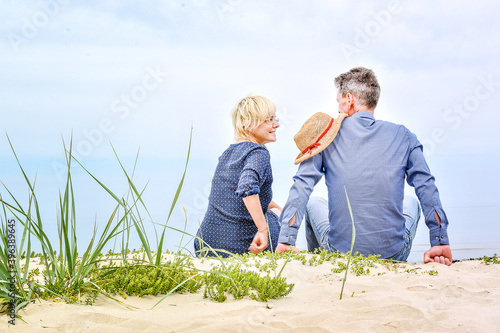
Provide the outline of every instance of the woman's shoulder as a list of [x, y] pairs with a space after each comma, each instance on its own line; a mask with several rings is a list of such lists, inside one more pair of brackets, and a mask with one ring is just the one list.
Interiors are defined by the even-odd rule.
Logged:
[[249, 157], [257, 157], [266, 159], [270, 159], [269, 152], [265, 146], [250, 142], [240, 142], [231, 144], [222, 154], [219, 158], [219, 162], [226, 163], [226, 162], [233, 163], [238, 162], [245, 163]]
[[219, 161], [223, 163], [229, 163], [233, 165], [236, 163], [248, 164], [248, 163], [261, 165], [262, 164], [266, 165], [270, 164], [270, 155], [268, 149], [264, 145], [260, 145], [252, 142], [248, 142], [244, 142], [236, 143], [230, 145], [223, 154], [220, 158]]
[[228, 150], [231, 150], [235, 152], [239, 152], [241, 154], [247, 155], [251, 153], [269, 155], [269, 152], [266, 146], [251, 142], [245, 141], [244, 142], [234, 143], [229, 146]]

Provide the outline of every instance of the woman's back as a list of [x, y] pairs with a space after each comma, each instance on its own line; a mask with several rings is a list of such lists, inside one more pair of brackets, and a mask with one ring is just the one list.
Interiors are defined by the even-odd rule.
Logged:
[[[208, 208], [197, 235], [213, 249], [222, 249], [234, 253], [247, 253], [257, 228], [242, 198], [258, 193], [263, 212], [267, 220], [270, 234], [270, 245], [268, 249], [275, 249], [279, 232], [278, 217], [268, 207], [272, 199], [272, 183], [273, 179], [269, 153], [266, 147], [252, 142], [240, 142], [229, 146], [220, 157], [212, 182]], [[204, 245], [195, 239], [195, 250], [200, 250]], [[207, 256], [212, 254], [208, 251]]]

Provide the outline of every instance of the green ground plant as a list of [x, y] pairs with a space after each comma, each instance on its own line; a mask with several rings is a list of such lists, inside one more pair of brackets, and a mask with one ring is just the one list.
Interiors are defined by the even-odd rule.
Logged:
[[500, 259], [496, 253], [491, 257], [483, 256], [482, 261], [485, 265], [496, 264], [500, 264]]
[[202, 278], [199, 274], [197, 278], [189, 279], [198, 272], [194, 269], [187, 269], [185, 265], [168, 263], [160, 266], [135, 264], [117, 267], [104, 267], [96, 270], [92, 278], [95, 283], [103, 290], [112, 294], [119, 294], [123, 297], [135, 295], [137, 296], [152, 295], [162, 295], [169, 294], [175, 291], [179, 293], [190, 292], [196, 292], [201, 286], [202, 282]]
[[173, 260], [165, 262], [160, 265], [153, 265], [133, 264], [125, 266], [117, 266], [113, 264], [95, 270], [91, 280], [103, 290], [114, 295], [118, 294], [122, 296], [169, 295], [174, 292], [181, 293], [189, 292], [194, 293], [204, 286], [204, 297], [220, 302], [226, 301], [228, 295], [232, 295], [236, 300], [247, 296], [258, 301], [265, 301], [288, 295], [293, 288], [293, 284], [288, 284], [284, 278], [279, 276], [272, 277], [268, 274], [263, 276], [258, 273], [243, 268], [240, 263], [232, 263], [227, 266], [222, 266], [218, 261], [214, 259], [215, 266], [208, 270], [203, 271], [195, 268], [190, 257], [186, 255], [176, 255]]
[[270, 299], [274, 299], [288, 295], [292, 290], [294, 285], [286, 283], [286, 279], [278, 275], [273, 277], [268, 275], [262, 276], [258, 273], [242, 269], [240, 264], [233, 264], [226, 268], [218, 267], [214, 268], [204, 276], [204, 283], [205, 287], [204, 298], [210, 298], [219, 302], [224, 302], [227, 298], [227, 294], [233, 295], [234, 299], [239, 299], [248, 296], [253, 299], [259, 301], [266, 301]]

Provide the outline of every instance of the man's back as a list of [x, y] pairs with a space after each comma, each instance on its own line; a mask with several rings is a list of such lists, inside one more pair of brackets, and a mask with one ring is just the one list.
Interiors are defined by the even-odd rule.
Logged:
[[[330, 120], [329, 126], [319, 117], [314, 116], [301, 127], [299, 138], [308, 138], [308, 134], [315, 131], [308, 128], [313, 119], [324, 131], [319, 138], [310, 138], [306, 144], [301, 141], [296, 142], [301, 153], [297, 159], [301, 162], [280, 217], [281, 227], [277, 252], [288, 251], [295, 243], [302, 219], [306, 219], [306, 236], [309, 249], [323, 248], [332, 251], [338, 250], [344, 252], [350, 249], [352, 234], [352, 225], [345, 194], [347, 190], [352, 207], [356, 228], [355, 250], [362, 254], [379, 254], [383, 257], [405, 261], [409, 255], [420, 215], [419, 203], [410, 197], [404, 199], [404, 180], [415, 189], [429, 232], [431, 247], [424, 255], [424, 262], [436, 262], [451, 265], [452, 257], [447, 231], [448, 220], [442, 207], [436, 185], [424, 158], [422, 148], [415, 135], [402, 126], [382, 121], [375, 121], [374, 116], [380, 95], [380, 86], [373, 71], [363, 67], [356, 67], [336, 77], [335, 84], [340, 113], [348, 115], [338, 133]], [[315, 186], [324, 175], [329, 194], [329, 201], [322, 198], [308, 200]]]
[[350, 250], [351, 242], [352, 224], [344, 189], [344, 185], [352, 207], [356, 230], [355, 250], [363, 254], [378, 253], [385, 257], [389, 257], [395, 254], [402, 248], [404, 240], [405, 220], [403, 216], [404, 183], [410, 152], [420, 145], [416, 137], [403, 126], [383, 121], [376, 121], [370, 112], [359, 112], [345, 119], [335, 140], [321, 154], [326, 184], [328, 188], [330, 206], [329, 219], [332, 226], [329, 236], [331, 245], [342, 252]]

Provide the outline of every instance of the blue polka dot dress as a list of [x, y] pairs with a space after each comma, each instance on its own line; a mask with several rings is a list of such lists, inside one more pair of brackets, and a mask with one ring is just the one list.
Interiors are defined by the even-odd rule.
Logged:
[[[276, 248], [280, 229], [277, 215], [268, 208], [272, 198], [272, 185], [273, 179], [269, 152], [265, 146], [250, 142], [241, 142], [229, 146], [220, 157], [212, 182], [208, 208], [197, 234], [204, 242], [195, 239], [194, 244], [195, 250], [198, 251], [203, 248], [207, 248], [206, 244], [215, 249], [222, 249], [232, 253], [242, 254], [247, 253], [257, 230], [256, 226], [243, 201], [246, 196], [258, 194], [267, 223], [270, 236], [268, 250], [272, 250]], [[213, 252], [207, 251], [206, 256], [214, 256]], [[218, 252], [222, 257], [228, 257], [226, 253]], [[205, 255], [205, 251], [199, 254]]]

